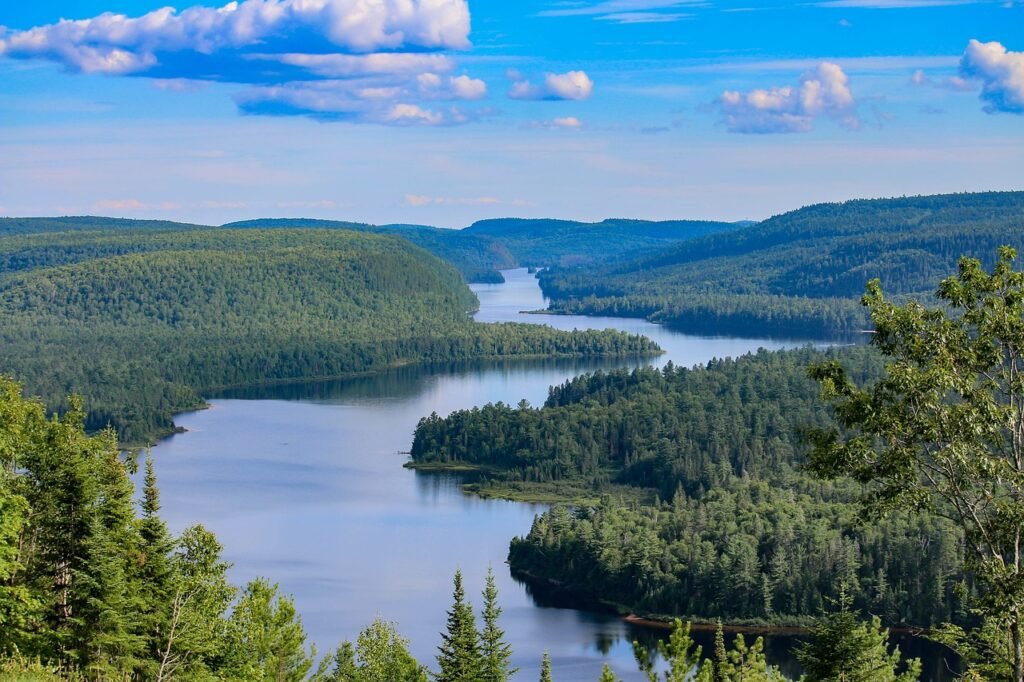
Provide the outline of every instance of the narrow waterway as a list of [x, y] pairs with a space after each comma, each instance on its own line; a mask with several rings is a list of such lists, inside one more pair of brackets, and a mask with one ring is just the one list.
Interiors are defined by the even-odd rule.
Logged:
[[[549, 650], [558, 682], [594, 682], [606, 661], [624, 681], [641, 679], [632, 662], [631, 639], [652, 636], [610, 615], [559, 607], [512, 580], [504, 563], [510, 538], [526, 533], [540, 506], [467, 497], [451, 477], [415, 473], [402, 467], [418, 419], [434, 411], [441, 414], [494, 401], [543, 403], [549, 386], [592, 369], [637, 363], [577, 360], [472, 363], [439, 367], [407, 367], [361, 379], [238, 391], [212, 398], [209, 410], [178, 416], [177, 423], [189, 430], [154, 447], [166, 518], [175, 532], [201, 521], [223, 541], [237, 584], [262, 575], [278, 582], [283, 592], [293, 594], [309, 635], [321, 651], [355, 635], [377, 616], [396, 622], [418, 659], [432, 666], [450, 601], [452, 573], [460, 567], [477, 604], [487, 566], [494, 567], [504, 610], [503, 621], [522, 680], [536, 679], [541, 652]], [[668, 352], [652, 362], [691, 365], [764, 348], [775, 349], [800, 345], [800, 341], [703, 337], [679, 334], [641, 320], [520, 314], [546, 306], [535, 278], [524, 270], [506, 271], [506, 284], [473, 286], [482, 304], [476, 319], [482, 322], [517, 321], [548, 324], [562, 329], [613, 328], [651, 336]], [[793, 672], [789, 638], [775, 637], [768, 643], [771, 659]], [[943, 668], [933, 646], [907, 641], [917, 655], [925, 654], [930, 672]]]

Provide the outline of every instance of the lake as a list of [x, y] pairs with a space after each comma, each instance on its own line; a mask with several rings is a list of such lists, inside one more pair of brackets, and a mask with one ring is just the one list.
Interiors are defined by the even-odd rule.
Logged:
[[[321, 652], [355, 636], [377, 616], [396, 622], [418, 660], [432, 667], [451, 598], [451, 577], [458, 567], [464, 572], [468, 594], [478, 606], [487, 566], [494, 568], [504, 612], [502, 621], [523, 681], [536, 679], [541, 653], [549, 650], [557, 682], [595, 682], [605, 662], [625, 681], [640, 680], [632, 660], [631, 639], [656, 636], [612, 615], [560, 607], [513, 580], [505, 563], [510, 538], [526, 533], [543, 506], [475, 498], [464, 495], [454, 477], [413, 472], [402, 467], [418, 420], [434, 411], [440, 414], [497, 401], [543, 403], [549, 386], [594, 369], [636, 365], [640, 361], [542, 360], [469, 363], [428, 367], [405, 367], [359, 379], [234, 391], [210, 398], [211, 409], [179, 416], [175, 421], [189, 431], [163, 441], [153, 450], [162, 493], [164, 515], [175, 533], [199, 521], [219, 535], [237, 585], [261, 575], [279, 583], [282, 591], [293, 595], [309, 636]], [[520, 312], [546, 307], [535, 278], [524, 269], [505, 272], [505, 285], [473, 285], [482, 305], [475, 319], [482, 322], [519, 321], [548, 324], [561, 329], [613, 328], [649, 336], [668, 351], [651, 364], [693, 365], [762, 348], [778, 349], [800, 345], [801, 341], [704, 337], [680, 334], [638, 319], [527, 315]], [[774, 636], [769, 643], [770, 658], [795, 675], [796, 668], [787, 653], [793, 639]], [[927, 659], [929, 672], [943, 669], [935, 647], [913, 639], [903, 643]], [[712, 636], [701, 634], [700, 640], [709, 651]]]

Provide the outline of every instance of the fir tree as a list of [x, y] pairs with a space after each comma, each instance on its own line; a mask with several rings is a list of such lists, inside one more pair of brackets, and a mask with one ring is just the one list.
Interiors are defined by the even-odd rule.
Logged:
[[[709, 664], [700, 666], [702, 648], [695, 645], [690, 635], [690, 623], [685, 624], [679, 619], [675, 619], [668, 642], [659, 641], [657, 651], [668, 663], [669, 669], [663, 673], [665, 682], [713, 682], [713, 666]], [[655, 670], [655, 658], [652, 652], [638, 641], [633, 641], [634, 655], [640, 669], [650, 682], [658, 682], [658, 676]]]
[[139, 617], [142, 633], [146, 641], [146, 660], [140, 671], [142, 678], [151, 679], [160, 678], [160, 650], [167, 637], [172, 615], [173, 589], [172, 553], [174, 548], [174, 541], [159, 514], [161, 508], [152, 453], [146, 453], [143, 498], [141, 506], [142, 517], [139, 523], [141, 550], [139, 578], [143, 587], [143, 601]]
[[551, 661], [549, 652], [545, 650], [542, 657], [541, 669], [539, 682], [553, 682], [551, 667]]
[[604, 664], [601, 675], [598, 682], [620, 682], [608, 664]]
[[803, 645], [796, 650], [796, 656], [804, 668], [806, 682], [916, 682], [919, 678], [921, 666], [919, 660], [915, 659], [906, 663], [906, 670], [901, 673], [897, 672], [900, 665], [900, 653], [898, 647], [891, 652], [887, 649], [888, 630], [882, 627], [878, 618], [873, 616], [871, 623], [860, 621], [850, 607], [850, 601], [845, 589], [841, 589], [838, 604], [838, 610], [819, 619], [813, 630], [813, 641]]
[[498, 594], [493, 573], [489, 567], [483, 592], [484, 604], [482, 613], [483, 625], [481, 632], [480, 650], [482, 657], [482, 674], [480, 679], [484, 682], [506, 682], [518, 670], [511, 667], [509, 662], [512, 655], [511, 647], [504, 639], [505, 634], [498, 624], [498, 620], [502, 612], [497, 600]]
[[482, 676], [482, 661], [479, 643], [479, 635], [477, 631], [472, 606], [466, 602], [461, 571], [457, 570], [454, 577], [453, 605], [448, 614], [446, 633], [442, 633], [442, 641], [437, 658], [439, 669], [436, 679], [440, 682], [477, 682]]

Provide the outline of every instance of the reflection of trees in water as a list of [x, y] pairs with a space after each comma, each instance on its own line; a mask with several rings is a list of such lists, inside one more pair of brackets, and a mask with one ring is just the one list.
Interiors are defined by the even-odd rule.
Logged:
[[354, 403], [413, 398], [421, 394], [434, 377], [459, 377], [495, 373], [507, 376], [524, 375], [539, 371], [559, 372], [571, 375], [624, 366], [637, 366], [650, 358], [558, 358], [487, 360], [408, 365], [361, 376], [339, 379], [295, 382], [227, 389], [214, 392], [204, 397], [211, 399], [274, 400], [343, 403]]
[[[920, 658], [922, 662], [921, 682], [953, 682], [961, 668], [958, 660], [947, 648], [923, 638], [906, 633], [898, 633], [890, 636], [890, 646], [899, 646], [903, 658]], [[524, 586], [527, 593], [538, 607], [571, 609], [605, 617], [615, 611], [586, 595], [553, 585], [525, 580], [513, 574], [515, 581]], [[668, 629], [625, 623], [625, 628], [617, 633], [613, 628], [597, 631], [594, 640], [595, 650], [607, 656], [616, 646], [622, 644], [628, 646], [635, 640], [651, 651], [656, 653], [658, 641], [667, 641], [670, 633]], [[788, 634], [764, 635], [766, 658], [770, 664], [778, 666], [784, 675], [791, 679], [799, 679], [802, 671], [793, 654], [794, 648], [807, 636]], [[700, 646], [705, 657], [712, 656], [714, 649], [714, 631], [709, 629], [695, 629], [690, 632], [693, 640]], [[727, 646], [731, 647], [736, 634], [727, 632], [725, 636]], [[749, 645], [760, 635], [744, 634]]]

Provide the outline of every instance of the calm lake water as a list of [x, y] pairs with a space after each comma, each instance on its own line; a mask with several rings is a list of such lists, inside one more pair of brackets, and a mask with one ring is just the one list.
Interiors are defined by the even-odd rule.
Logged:
[[[464, 495], [453, 477], [414, 473], [402, 467], [418, 419], [435, 411], [440, 414], [497, 401], [543, 403], [549, 386], [590, 370], [638, 363], [576, 360], [473, 363], [438, 367], [406, 367], [368, 378], [238, 391], [212, 398], [209, 410], [178, 416], [177, 423], [189, 430], [153, 448], [166, 517], [174, 532], [200, 521], [217, 534], [234, 566], [231, 576], [238, 585], [258, 576], [268, 576], [294, 597], [309, 635], [322, 651], [354, 636], [377, 616], [396, 622], [418, 659], [432, 666], [450, 602], [452, 572], [461, 567], [470, 595], [478, 605], [487, 566], [494, 567], [504, 611], [503, 621], [522, 680], [536, 679], [541, 653], [549, 649], [558, 682], [594, 682], [606, 661], [626, 681], [641, 680], [632, 663], [631, 640], [657, 635], [628, 625], [612, 615], [558, 607], [512, 579], [505, 564], [509, 539], [526, 533], [543, 506], [479, 499]], [[561, 329], [614, 328], [650, 336], [668, 352], [651, 364], [675, 363], [688, 366], [755, 350], [798, 346], [798, 341], [702, 337], [679, 334], [641, 320], [520, 314], [546, 305], [534, 277], [518, 269], [506, 273], [506, 284], [473, 286], [482, 304], [476, 319], [482, 322], [517, 321], [548, 324]], [[771, 658], [795, 675], [797, 670], [787, 652], [793, 638], [775, 637], [769, 643]], [[916, 655], [926, 654], [931, 671], [943, 669], [940, 655], [922, 642], [907, 642]], [[710, 652], [712, 636], [698, 637]]]

